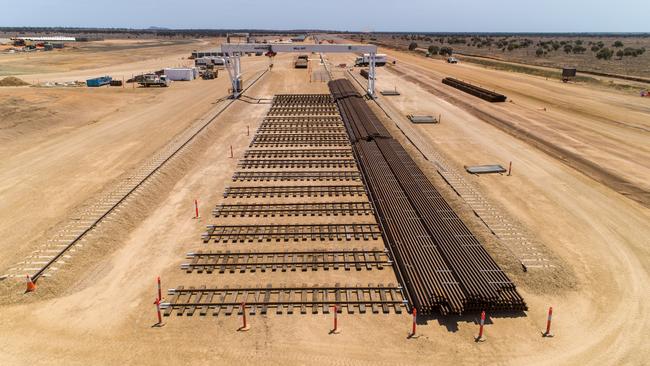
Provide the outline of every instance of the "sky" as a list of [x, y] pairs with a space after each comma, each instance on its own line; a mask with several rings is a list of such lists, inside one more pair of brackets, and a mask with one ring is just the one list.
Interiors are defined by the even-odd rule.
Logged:
[[446, 32], [650, 32], [650, 0], [481, 0], [399, 0], [385, 1], [349, 0], [303, 1], [287, 0], [174, 1], [168, 0], [30, 0], [26, 1], [0, 0], [0, 27], [22, 26], [147, 28], [151, 26], [181, 29], [197, 28], [220, 29], [317, 29], [347, 31]]

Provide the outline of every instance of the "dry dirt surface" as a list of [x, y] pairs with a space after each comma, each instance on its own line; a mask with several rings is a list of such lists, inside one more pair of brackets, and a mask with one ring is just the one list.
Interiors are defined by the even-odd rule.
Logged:
[[[385, 68], [378, 73], [379, 90], [397, 86], [403, 95], [392, 99], [380, 97], [378, 101], [404, 113], [443, 113], [441, 125], [417, 126], [417, 132], [427, 137], [427, 142], [457, 165], [514, 161], [514, 174], [467, 178], [519, 220], [575, 274], [575, 284], [552, 292], [541, 290], [521, 272], [513, 276], [530, 309], [525, 315], [489, 314], [486, 328], [487, 342], [475, 343], [477, 314], [419, 319], [418, 337], [409, 339], [410, 315], [343, 314], [339, 319], [341, 334], [330, 334], [331, 315], [252, 315], [250, 332], [237, 332], [241, 320], [235, 316], [165, 318], [165, 327], [154, 327], [155, 277], [161, 275], [164, 288], [177, 286], [184, 274], [179, 268], [187, 252], [201, 247], [200, 237], [214, 204], [219, 203], [238, 159], [251, 141], [246, 129], [256, 130], [269, 105], [236, 102], [220, 115], [194, 144], [131, 207], [141, 212], [125, 223], [110, 224], [103, 237], [70, 262], [61, 278], [44, 279], [35, 293], [23, 294], [23, 283], [2, 286], [0, 295], [14, 300], [0, 307], [0, 363], [5, 364], [251, 364], [291, 365], [300, 364], [380, 365], [385, 364], [541, 364], [592, 365], [615, 364], [644, 365], [650, 355], [644, 336], [650, 332], [650, 255], [648, 248], [650, 210], [532, 145], [480, 118], [458, 105]], [[69, 96], [58, 90], [48, 98], [70, 108], [58, 111], [39, 95], [21, 95], [29, 103], [43, 103], [39, 113], [59, 121], [50, 127], [40, 127], [42, 117], [23, 124], [21, 118], [7, 124], [16, 144], [2, 151], [2, 201], [13, 202], [0, 210], [3, 258], [33, 249], [37, 243], [25, 239], [55, 224], [80, 201], [110, 183], [191, 122], [223, 106], [214, 103], [229, 87], [224, 77], [214, 81], [198, 81], [160, 91], [130, 91], [126, 98], [109, 89], [69, 92], [97, 94], [85, 95], [94, 123], [87, 118], [69, 119], [79, 95]], [[292, 70], [293, 55], [278, 55], [273, 69], [245, 93], [253, 98], [267, 98], [279, 93], [327, 93], [325, 83], [310, 83], [307, 70]], [[587, 139], [579, 130], [563, 124], [566, 138], [596, 150], [600, 141], [629, 136], [629, 128], [618, 126], [610, 132], [597, 117], [569, 110], [587, 107], [589, 91], [573, 86], [582, 97], [557, 110], [557, 116], [575, 117], [606, 137]], [[533, 77], [519, 82], [539, 84], [529, 99], [521, 88], [514, 105], [488, 106], [499, 116], [518, 113], [533, 121], [536, 99], [548, 94], [563, 100], [561, 93]], [[621, 108], [634, 126], [644, 126], [643, 107], [616, 94], [596, 94], [595, 98], [626, 101]], [[438, 65], [417, 62], [395, 52], [399, 67], [425, 81]], [[243, 58], [246, 80], [265, 67], [265, 58]], [[553, 338], [541, 338], [549, 305], [554, 306]], [[241, 277], [262, 284], [281, 278], [279, 274]], [[206, 274], [203, 283], [233, 283], [234, 278]], [[193, 199], [203, 202], [200, 220], [193, 220]], [[328, 57], [333, 65], [353, 60], [353, 55]], [[458, 93], [455, 97], [477, 106], [486, 103]], [[609, 147], [599, 159], [613, 159], [616, 149]], [[639, 186], [649, 177], [646, 170], [636, 174]], [[110, 101], [107, 117], [94, 111]], [[320, 282], [324, 273], [315, 273], [312, 281]], [[509, 76], [494, 73], [494, 81]], [[329, 276], [343, 280], [345, 272]], [[228, 157], [231, 145], [236, 159]], [[21, 206], [24, 199], [33, 204]], [[640, 160], [628, 164], [644, 165]]]

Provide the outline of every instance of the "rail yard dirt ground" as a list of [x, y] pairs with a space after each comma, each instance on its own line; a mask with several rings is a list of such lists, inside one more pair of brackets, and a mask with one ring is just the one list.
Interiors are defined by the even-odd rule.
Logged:
[[[421, 319], [418, 338], [408, 339], [410, 315], [340, 315], [341, 334], [330, 335], [331, 315], [258, 315], [250, 317], [251, 331], [238, 333], [239, 317], [168, 317], [163, 328], [154, 327], [154, 277], [162, 275], [164, 289], [183, 283], [180, 267], [186, 253], [204, 245], [199, 240], [214, 204], [219, 203], [238, 161], [229, 157], [229, 145], [238, 159], [253, 138], [246, 134], [248, 125], [253, 133], [268, 110], [268, 105], [235, 102], [126, 209], [136, 211], [126, 220], [115, 220], [52, 278], [42, 280], [36, 293], [22, 294], [24, 284], [8, 278], [0, 283], [0, 337], [0, 363], [7, 364], [213, 364], [467, 364], [644, 364], [650, 355], [644, 336], [650, 332], [650, 251], [650, 209], [597, 179], [517, 135], [489, 123], [466, 107], [467, 103], [493, 117], [517, 121], [519, 126], [627, 181], [638, 190], [647, 192], [650, 101], [584, 85], [557, 85], [540, 78], [462, 65], [450, 66], [390, 50], [398, 65], [380, 69], [377, 89], [399, 88], [401, 97], [379, 97], [379, 103], [403, 114], [442, 114], [441, 125], [416, 126], [415, 131], [456, 166], [513, 161], [513, 175], [467, 176], [469, 181], [527, 229], [528, 233], [557, 257], [562, 270], [546, 284], [534, 281], [545, 277], [541, 271], [520, 272], [507, 255], [500, 255], [498, 243], [487, 247], [514, 280], [531, 309], [523, 317], [491, 313], [486, 330], [488, 342], [475, 344], [477, 314]], [[175, 135], [223, 104], [216, 102], [230, 87], [225, 74], [216, 80], [175, 83], [167, 90], [0, 88], [0, 157], [1, 270], [36, 249], [51, 229], [103, 189], [122, 178]], [[326, 83], [309, 83], [308, 71], [292, 69], [293, 55], [278, 55], [271, 70], [245, 94], [255, 98], [267, 98], [280, 93], [328, 93]], [[441, 89], [440, 75], [464, 78], [503, 92], [515, 101], [497, 107], [455, 90]], [[168, 60], [147, 59], [147, 50], [140, 50], [143, 60], [97, 68], [93, 73], [167, 66], [166, 61], [183, 58], [180, 51]], [[244, 57], [245, 82], [268, 66], [266, 57]], [[64, 70], [46, 75], [53, 80], [81, 79], [88, 70]], [[290, 275], [279, 274], [247, 274], [239, 278], [264, 284]], [[549, 305], [554, 306], [554, 338], [541, 338]], [[310, 275], [314, 283], [347, 277], [345, 272], [330, 274], [320, 271]], [[390, 272], [364, 273], [362, 281], [389, 281]], [[232, 283], [236, 278], [225, 273], [223, 281], [207, 274], [203, 283]], [[351, 62], [354, 56], [327, 56], [332, 65]], [[192, 202], [199, 198], [202, 219], [193, 220]], [[449, 190], [432, 172], [431, 179], [449, 194]], [[483, 232], [475, 217], [469, 227]], [[418, 158], [425, 171], [433, 171], [426, 161]]]

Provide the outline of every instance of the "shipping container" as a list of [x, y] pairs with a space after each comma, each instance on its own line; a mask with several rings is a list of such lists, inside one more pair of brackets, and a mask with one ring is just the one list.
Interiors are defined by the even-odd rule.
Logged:
[[87, 80], [86, 83], [88, 87], [99, 87], [104, 85], [108, 85], [112, 81], [112, 77], [108, 76], [102, 76], [104, 77], [99, 77]]
[[195, 77], [195, 69], [198, 77], [198, 69], [194, 68], [164, 68], [164, 74], [169, 80], [176, 81], [192, 81]]

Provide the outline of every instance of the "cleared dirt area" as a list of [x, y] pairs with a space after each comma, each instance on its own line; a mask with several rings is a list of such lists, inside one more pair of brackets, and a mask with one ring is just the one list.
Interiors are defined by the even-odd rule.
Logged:
[[[290, 282], [290, 274], [195, 275], [191, 284], [179, 267], [188, 252], [206, 246], [200, 240], [214, 205], [224, 200], [222, 194], [253, 136], [247, 136], [247, 127], [254, 132], [270, 106], [236, 101], [129, 206], [128, 220], [116, 219], [55, 277], [42, 280], [36, 293], [23, 294], [24, 284], [11, 279], [3, 281], [0, 295], [9, 300], [0, 308], [0, 363], [13, 364], [209, 364], [424, 364], [645, 364], [650, 352], [643, 336], [650, 331], [650, 253], [648, 249], [650, 210], [519, 137], [494, 126], [452, 100], [435, 94], [403, 74], [410, 75], [425, 83], [439, 83], [438, 74], [461, 70], [483, 85], [492, 86], [515, 100], [497, 107], [456, 91], [448, 92], [459, 100], [501, 118], [516, 118], [524, 128], [533, 128], [585, 159], [595, 159], [644, 190], [650, 173], [643, 159], [647, 152], [647, 105], [630, 97], [577, 85], [554, 85], [542, 79], [483, 70], [471, 65], [452, 70], [396, 52], [397, 68], [379, 70], [378, 90], [398, 88], [400, 97], [379, 97], [379, 103], [404, 114], [442, 114], [441, 125], [417, 125], [414, 130], [456, 166], [513, 161], [513, 175], [467, 176], [468, 180], [520, 222], [559, 259], [563, 270], [545, 284], [535, 281], [546, 276], [540, 272], [523, 273], [472, 214], [462, 215], [476, 234], [490, 243], [486, 246], [517, 284], [530, 309], [523, 315], [488, 314], [486, 343], [475, 343], [478, 314], [420, 319], [417, 338], [408, 339], [412, 318], [406, 314], [340, 314], [341, 334], [331, 335], [331, 315], [256, 315], [249, 318], [252, 330], [238, 333], [239, 316], [168, 317], [163, 328], [154, 327], [155, 277], [161, 275], [164, 289], [181, 285]], [[37, 237], [66, 217], [67, 213], [125, 174], [188, 125], [223, 106], [213, 103], [228, 91], [227, 78], [176, 84], [166, 90], [56, 90], [10, 89], [0, 105], [25, 117], [3, 120], [0, 172], [2, 203], [0, 209], [2, 245], [1, 268], [38, 246]], [[278, 55], [271, 70], [245, 93], [252, 98], [268, 98], [281, 93], [328, 93], [326, 83], [310, 83], [308, 71], [292, 69], [294, 55]], [[268, 66], [267, 58], [244, 57], [245, 82]], [[309, 272], [310, 282], [351, 281], [347, 272]], [[431, 164], [419, 157], [412, 146], [406, 146], [437, 186], [453, 199]], [[372, 270], [353, 279], [373, 283], [392, 280], [390, 272]], [[541, 338], [548, 307], [554, 306], [554, 338]], [[332, 65], [353, 60], [353, 55], [327, 56]], [[382, 119], [396, 136], [402, 122]], [[201, 219], [193, 219], [193, 199], [200, 201]], [[288, 222], [272, 219], [248, 220], [257, 223]], [[35, 105], [33, 113], [19, 105]], [[583, 128], [576, 128], [570, 121], [578, 121]], [[552, 286], [567, 281], [569, 286]], [[235, 159], [229, 157], [231, 144]]]

